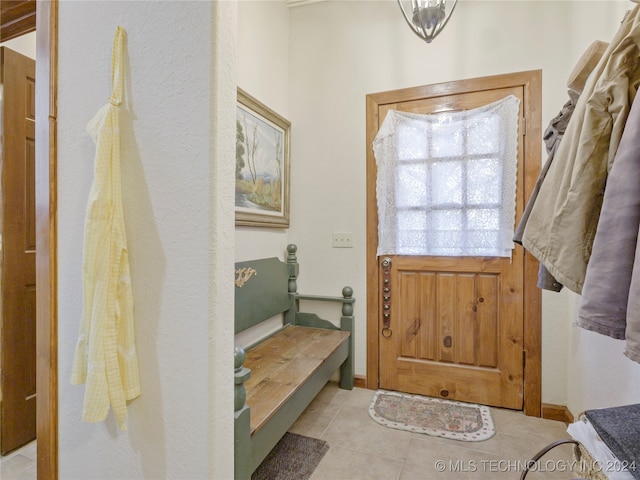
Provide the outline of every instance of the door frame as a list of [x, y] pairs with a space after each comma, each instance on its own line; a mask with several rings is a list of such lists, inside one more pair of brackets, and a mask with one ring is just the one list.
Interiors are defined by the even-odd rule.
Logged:
[[[366, 249], [367, 265], [367, 388], [376, 390], [379, 386], [379, 331], [380, 297], [378, 288], [379, 266], [377, 259], [378, 236], [377, 231], [378, 221], [376, 197], [376, 179], [377, 169], [372, 146], [379, 127], [378, 109], [380, 105], [393, 104], [428, 97], [434, 97], [511, 87], [523, 87], [524, 91], [524, 184], [525, 200], [530, 197], [540, 171], [542, 146], [541, 125], [542, 70], [527, 71], [448, 82], [370, 94], [366, 96], [366, 151], [367, 245]], [[523, 296], [524, 318], [524, 389], [523, 410], [526, 415], [541, 417], [541, 292], [537, 285], [538, 261], [528, 252], [524, 250], [524, 289]]]
[[57, 62], [58, 40], [58, 0], [37, 0], [36, 9], [36, 202], [36, 306], [37, 339], [36, 379], [37, 403], [36, 410], [37, 476], [38, 480], [58, 480], [58, 403], [57, 268]]

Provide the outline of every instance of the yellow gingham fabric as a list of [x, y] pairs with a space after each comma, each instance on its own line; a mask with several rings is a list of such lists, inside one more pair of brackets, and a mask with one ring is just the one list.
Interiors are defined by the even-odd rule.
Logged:
[[90, 191], [86, 215], [83, 258], [83, 316], [72, 369], [71, 382], [75, 384], [86, 383], [82, 417], [84, 422], [98, 422], [106, 419], [110, 406], [121, 429], [126, 429], [127, 401], [141, 395], [134, 336], [133, 302], [121, 192], [119, 106], [122, 102], [123, 82], [123, 56], [125, 32], [118, 26], [114, 42], [112, 56], [112, 92], [109, 102], [98, 111], [86, 128], [96, 144], [94, 180]]

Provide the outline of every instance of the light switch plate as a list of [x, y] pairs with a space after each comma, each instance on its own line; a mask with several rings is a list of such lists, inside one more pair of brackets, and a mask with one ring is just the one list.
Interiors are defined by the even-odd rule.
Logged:
[[332, 248], [353, 248], [352, 233], [350, 232], [338, 233], [334, 232], [332, 235]]

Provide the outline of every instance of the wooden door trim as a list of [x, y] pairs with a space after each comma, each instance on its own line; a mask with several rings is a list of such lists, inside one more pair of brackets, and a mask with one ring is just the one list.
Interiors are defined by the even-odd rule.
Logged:
[[37, 402], [36, 424], [37, 436], [37, 478], [41, 480], [58, 480], [58, 383], [57, 298], [57, 116], [57, 52], [58, 30], [58, 0], [37, 0], [36, 27], [36, 269], [37, 353], [36, 368]]
[[[376, 164], [372, 146], [379, 125], [378, 110], [380, 105], [416, 100], [426, 97], [433, 97], [516, 86], [522, 86], [524, 90], [525, 135], [524, 140], [524, 188], [525, 200], [530, 197], [540, 170], [541, 148], [541, 111], [542, 73], [540, 69], [522, 72], [485, 77], [370, 94], [366, 96], [366, 116], [367, 130], [366, 134], [367, 246], [366, 250], [367, 266], [367, 388], [377, 389], [379, 385], [379, 344], [378, 329], [379, 307], [377, 244], [377, 211], [375, 191], [376, 187]], [[524, 264], [524, 350], [526, 357], [524, 368], [524, 414], [532, 416], [541, 416], [541, 293], [537, 286], [538, 261], [526, 251]]]

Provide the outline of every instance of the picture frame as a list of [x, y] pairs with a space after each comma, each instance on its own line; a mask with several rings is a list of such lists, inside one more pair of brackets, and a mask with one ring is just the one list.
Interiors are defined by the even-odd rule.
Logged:
[[235, 224], [242, 226], [288, 228], [290, 223], [290, 137], [291, 123], [243, 90], [238, 87], [237, 92], [236, 125], [236, 167], [235, 190]]

